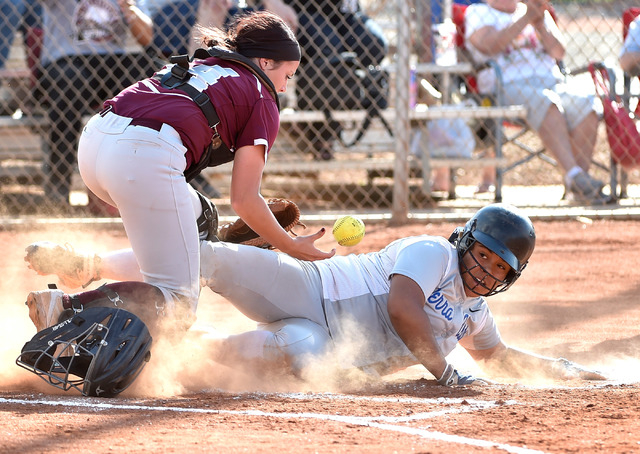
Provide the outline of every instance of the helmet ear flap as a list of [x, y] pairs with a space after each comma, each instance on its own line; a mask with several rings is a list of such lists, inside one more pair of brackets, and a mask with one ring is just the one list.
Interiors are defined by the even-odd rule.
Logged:
[[450, 242], [455, 245], [458, 252], [458, 256], [461, 257], [472, 247], [476, 240], [473, 236], [472, 232], [475, 230], [476, 224], [475, 219], [471, 225], [468, 224], [464, 227], [457, 227], [451, 235], [449, 239]]
[[456, 227], [452, 233], [451, 234], [448, 240], [451, 244], [456, 245], [458, 244], [464, 232], [464, 228], [462, 227]]

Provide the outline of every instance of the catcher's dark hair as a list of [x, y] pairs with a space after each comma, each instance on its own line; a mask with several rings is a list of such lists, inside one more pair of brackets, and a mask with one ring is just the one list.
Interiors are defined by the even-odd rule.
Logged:
[[237, 15], [230, 23], [226, 31], [218, 28], [208, 28], [200, 25], [196, 25], [196, 33], [199, 37], [200, 45], [207, 47], [219, 47], [242, 54], [248, 57], [260, 57], [271, 58], [276, 61], [291, 60], [300, 60], [300, 50], [295, 35], [288, 25], [279, 16], [266, 11], [256, 11]]

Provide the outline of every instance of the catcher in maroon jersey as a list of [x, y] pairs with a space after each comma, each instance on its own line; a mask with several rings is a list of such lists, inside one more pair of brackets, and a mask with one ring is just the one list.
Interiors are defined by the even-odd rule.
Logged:
[[[155, 305], [164, 313], [176, 316], [189, 324], [193, 321], [200, 289], [200, 239], [206, 238], [209, 230], [217, 231], [217, 213], [209, 201], [203, 201], [187, 182], [206, 167], [233, 161], [230, 195], [232, 208], [255, 232], [276, 248], [298, 259], [315, 260], [331, 257], [336, 251], [325, 252], [316, 248], [314, 242], [324, 234], [324, 229], [307, 236], [291, 236], [280, 226], [259, 191], [262, 173], [279, 128], [279, 108], [278, 93], [286, 92], [288, 80], [296, 73], [301, 56], [299, 45], [291, 29], [276, 15], [264, 11], [238, 17], [228, 30], [200, 28], [203, 47], [192, 56], [172, 57], [172, 62], [152, 77], [138, 82], [104, 103], [103, 111], [91, 118], [83, 130], [79, 143], [78, 159], [81, 176], [89, 189], [104, 201], [117, 207], [144, 279], [143, 283], [118, 283], [118, 294], [124, 298], [134, 294], [136, 300]], [[46, 310], [63, 292], [33, 292], [28, 299], [29, 308], [39, 311]]]

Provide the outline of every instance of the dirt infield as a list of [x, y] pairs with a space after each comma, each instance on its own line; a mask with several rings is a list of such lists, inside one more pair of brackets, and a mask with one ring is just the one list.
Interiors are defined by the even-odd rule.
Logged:
[[[35, 332], [23, 303], [27, 292], [44, 288], [52, 280], [27, 270], [22, 258], [25, 245], [43, 239], [72, 243], [77, 247], [104, 251], [128, 246], [121, 230], [59, 227], [51, 230], [15, 230], [0, 232], [3, 261], [0, 366], [0, 453], [133, 452], [213, 452], [428, 453], [475, 452], [625, 453], [640, 452], [640, 311], [640, 262], [639, 221], [581, 221], [537, 222], [538, 246], [522, 278], [506, 293], [488, 299], [505, 340], [508, 344], [552, 356], [560, 356], [599, 369], [612, 379], [606, 382], [545, 382], [535, 379], [535, 371], [528, 371], [532, 379], [516, 381], [498, 377], [499, 385], [450, 389], [439, 386], [422, 368], [411, 368], [375, 383], [271, 382], [242, 375], [208, 362], [197, 348], [169, 355], [156, 345], [154, 357], [132, 389], [115, 399], [82, 398], [76, 393], [59, 391], [14, 364], [21, 347]], [[371, 223], [360, 246], [339, 249], [340, 254], [376, 250], [397, 237], [425, 233], [448, 236], [455, 224], [415, 224], [399, 227]], [[231, 333], [253, 325], [206, 288], [199, 304], [199, 321]], [[461, 369], [482, 374], [464, 352], [454, 351], [452, 361]], [[331, 238], [322, 239], [323, 250], [334, 246]]]

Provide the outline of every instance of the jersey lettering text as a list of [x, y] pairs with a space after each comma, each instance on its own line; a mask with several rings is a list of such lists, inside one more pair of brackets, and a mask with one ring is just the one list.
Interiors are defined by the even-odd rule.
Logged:
[[192, 74], [192, 76], [187, 83], [200, 91], [205, 91], [210, 86], [215, 84], [221, 77], [239, 77], [239, 74], [235, 70], [228, 68], [224, 68], [218, 65], [211, 66], [205, 65], [200, 65], [192, 68], [188, 71]]
[[427, 300], [428, 303], [434, 306], [435, 310], [440, 312], [443, 317], [445, 317], [450, 322], [453, 318], [453, 307], [451, 307], [439, 290], [436, 290]]

